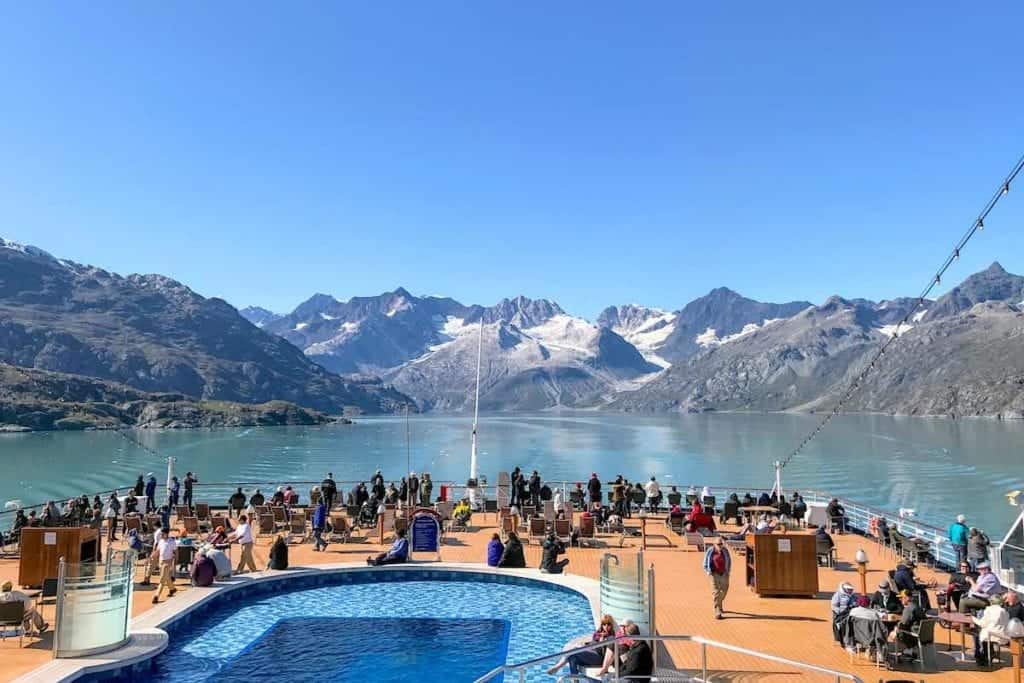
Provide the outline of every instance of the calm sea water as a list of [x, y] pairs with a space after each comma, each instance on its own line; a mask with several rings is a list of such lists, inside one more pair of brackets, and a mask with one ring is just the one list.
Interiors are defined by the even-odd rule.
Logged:
[[[651, 417], [587, 413], [549, 414], [482, 416], [480, 428], [480, 471], [493, 482], [498, 471], [518, 465], [551, 479], [584, 481], [595, 470], [605, 479], [621, 473], [632, 480], [656, 475], [663, 484], [734, 485], [740, 488], [770, 488], [773, 478], [772, 462], [785, 456], [815, 423], [814, 416], [721, 414]], [[845, 416], [835, 420], [784, 472], [784, 487], [823, 490], [891, 510], [910, 506], [925, 520], [945, 524], [949, 516], [964, 511], [970, 521], [1000, 536], [1016, 511], [1006, 504], [1003, 493], [1024, 486], [1024, 422]], [[354, 425], [133, 432], [133, 436], [159, 453], [177, 457], [177, 472], [196, 471], [202, 482], [320, 480], [330, 469], [338, 480], [367, 479], [377, 467], [396, 479], [407, 469], [406, 421], [402, 418], [362, 418]], [[138, 474], [153, 471], [162, 483], [167, 464], [113, 432], [0, 434], [0, 502], [18, 498], [26, 504], [130, 484]], [[471, 418], [454, 416], [428, 416], [411, 418], [408, 456], [414, 472], [430, 471], [435, 480], [463, 481], [467, 475]]]

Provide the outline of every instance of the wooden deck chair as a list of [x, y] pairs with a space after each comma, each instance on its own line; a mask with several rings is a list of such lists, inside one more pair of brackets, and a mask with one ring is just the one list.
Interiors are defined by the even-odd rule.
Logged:
[[554, 502], [550, 500], [543, 501], [542, 515], [544, 520], [549, 523], [553, 523], [555, 521], [556, 513]]
[[273, 516], [272, 506], [268, 505], [263, 505], [259, 506], [255, 506], [255, 511], [258, 516], [267, 515]]
[[522, 513], [524, 521], [531, 519], [537, 515], [537, 511], [536, 507], [532, 506], [522, 506]]
[[276, 526], [280, 528], [288, 528], [288, 521], [285, 509], [283, 506], [272, 506], [271, 508], [275, 523]]
[[699, 551], [703, 552], [705, 549], [705, 538], [700, 533], [694, 532], [685, 532], [684, 536], [686, 543], [686, 547], [694, 547]]
[[501, 518], [501, 535], [503, 540], [508, 538], [509, 534], [515, 531], [515, 519], [510, 515]]
[[441, 517], [442, 526], [452, 519], [452, 514], [454, 506], [453, 501], [438, 501], [435, 506], [435, 509]]
[[141, 537], [144, 535], [142, 527], [142, 518], [135, 514], [125, 516], [125, 533], [133, 529], [136, 530], [137, 534]]
[[670, 515], [665, 523], [671, 531], [682, 536], [685, 532], [685, 517], [681, 515], [675, 516]]
[[570, 520], [561, 519], [563, 520], [555, 520], [554, 525], [554, 532], [557, 538], [564, 543], [568, 545], [571, 541], [572, 533], [572, 524]]
[[330, 529], [327, 540], [330, 542], [340, 542], [344, 543], [348, 541], [351, 533], [348, 517], [342, 513], [332, 513], [329, 517]]
[[594, 518], [590, 515], [581, 517], [579, 528], [579, 536], [578, 538], [580, 545], [596, 543]]
[[276, 527], [274, 517], [272, 514], [261, 514], [258, 519], [258, 535], [273, 535], [276, 531]]
[[223, 515], [213, 515], [211, 518], [211, 528], [215, 529], [219, 526], [223, 526], [226, 531], [230, 529], [230, 525], [227, 517]]
[[535, 517], [529, 520], [528, 541], [532, 541], [535, 539], [542, 542], [546, 535], [547, 529], [547, 525], [544, 519]]
[[201, 528], [209, 529], [211, 525], [211, 514], [210, 505], [207, 503], [195, 503], [195, 516]]
[[157, 529], [161, 528], [161, 519], [160, 515], [154, 514], [147, 514], [145, 518], [145, 522], [149, 534], [153, 534]]
[[288, 543], [293, 543], [293, 538], [298, 537], [298, 543], [303, 543], [308, 536], [305, 513], [293, 512], [288, 524]]
[[174, 506], [175, 517], [179, 522], [183, 519], [192, 515], [191, 511], [188, 506], [181, 505]]
[[745, 554], [747, 548], [745, 540], [728, 540], [728, 538], [725, 542], [729, 550], [736, 553], [741, 554]]
[[198, 536], [200, 532], [198, 519], [195, 517], [190, 517], [186, 516], [186, 517], [181, 518], [184, 528], [185, 534], [191, 536]]
[[0, 603], [0, 638], [6, 640], [10, 631], [14, 631], [19, 638], [19, 647], [23, 647], [23, 642], [26, 631], [24, 624], [25, 614], [26, 608], [25, 603], [20, 600]]

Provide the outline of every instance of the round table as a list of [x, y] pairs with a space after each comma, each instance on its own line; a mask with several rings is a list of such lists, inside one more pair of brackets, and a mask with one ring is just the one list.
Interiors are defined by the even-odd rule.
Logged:
[[[961, 646], [960, 661], [966, 661], [966, 633], [969, 628], [973, 628], [974, 624], [973, 617], [970, 615], [947, 611], [938, 613], [936, 618], [940, 623], [944, 622], [950, 626], [955, 624], [961, 636]], [[949, 637], [949, 649], [952, 649], [952, 636], [950, 632]]]

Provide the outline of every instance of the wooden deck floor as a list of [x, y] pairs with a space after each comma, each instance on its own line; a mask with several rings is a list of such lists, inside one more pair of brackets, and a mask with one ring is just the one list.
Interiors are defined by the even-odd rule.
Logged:
[[[1013, 678], [1008, 664], [994, 671], [977, 671], [971, 659], [962, 664], [953, 657], [959, 652], [959, 635], [953, 635], [954, 652], [946, 652], [947, 632], [937, 628], [940, 673], [926, 674], [880, 670], [864, 659], [853, 660], [831, 638], [829, 597], [842, 580], [860, 585], [852, 559], [858, 548], [863, 548], [870, 556], [868, 587], [872, 591], [896, 562], [869, 540], [855, 535], [836, 536], [839, 560], [836, 567], [819, 569], [820, 594], [815, 598], [759, 598], [745, 587], [743, 561], [734, 561], [725, 620], [714, 620], [708, 580], [701, 570], [701, 553], [683, 549], [678, 539], [673, 547], [655, 547], [652, 540], [644, 559], [656, 568], [656, 622], [659, 633], [699, 635], [706, 638], [854, 674], [867, 682], [898, 680], [963, 682], [980, 681], [1009, 681]], [[734, 682], [749, 681], [830, 680], [821, 675], [800, 676], [790, 667], [720, 650], [709, 650], [709, 667], [717, 672], [713, 680]], [[484, 562], [486, 544], [495, 530], [494, 515], [475, 516], [475, 531], [450, 534], [441, 554], [445, 561]], [[50, 659], [50, 638], [38, 642], [27, 640], [23, 649], [14, 638], [0, 644], [0, 681], [9, 681]], [[331, 545], [326, 553], [313, 553], [311, 545], [292, 546], [290, 556], [292, 566], [311, 566], [326, 563], [359, 561], [382, 549], [369, 538], [368, 542]], [[628, 538], [620, 549], [616, 536], [605, 548], [570, 548], [568, 572], [598, 579], [600, 556], [609, 551], [624, 558], [636, 556], [640, 539]], [[677, 668], [698, 668], [700, 651], [694, 644], [675, 644], [668, 649]], [[137, 615], [151, 608], [150, 589], [138, 588], [132, 611]], [[16, 580], [17, 560], [1, 560], [0, 580]], [[260, 539], [256, 550], [257, 565], [265, 566], [269, 539]], [[525, 547], [528, 566], [538, 566], [541, 550], [535, 545]], [[53, 621], [53, 606], [46, 606], [44, 616]], [[919, 574], [946, 579], [923, 568]], [[187, 591], [187, 581], [179, 580], [179, 588]]]

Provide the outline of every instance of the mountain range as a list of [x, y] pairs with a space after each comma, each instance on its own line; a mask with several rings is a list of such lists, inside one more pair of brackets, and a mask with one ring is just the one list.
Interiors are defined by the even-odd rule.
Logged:
[[[1024, 416], [1024, 278], [1007, 272], [997, 263], [971, 276], [935, 301], [901, 298], [879, 301], [833, 296], [818, 306], [806, 301], [760, 303], [721, 286], [673, 311], [632, 304], [606, 307], [594, 322], [572, 315], [554, 301], [517, 296], [484, 306], [436, 296], [417, 296], [400, 287], [384, 294], [343, 299], [317, 293], [285, 315], [252, 305], [239, 311], [221, 299], [204, 297], [164, 275], [120, 275], [55, 257], [38, 248], [0, 241], [0, 398], [20, 403], [19, 424], [31, 423], [37, 403], [47, 425], [68, 417], [52, 406], [54, 401], [78, 405], [109, 402], [96, 396], [116, 396], [120, 423], [140, 423], [140, 405], [177, 403], [170, 416], [187, 414], [200, 424], [229, 420], [308, 421], [349, 412], [393, 412], [413, 403], [418, 410], [457, 411], [472, 409], [478, 349], [481, 357], [481, 409], [488, 410], [583, 408], [646, 412], [748, 410], [829, 410], [842, 391], [893, 334], [900, 337], [843, 409], [897, 414]], [[218, 401], [247, 406], [275, 402], [269, 416], [234, 407], [219, 417], [201, 416]], [[299, 415], [296, 405], [315, 412]]]
[[1015, 379], [1024, 373], [1024, 347], [1017, 348], [1014, 329], [1024, 324], [1020, 307], [1024, 298], [1024, 279], [993, 263], [935, 301], [901, 297], [881, 301], [833, 296], [818, 306], [806, 301], [771, 303], [752, 300], [722, 286], [672, 312], [635, 304], [605, 307], [594, 324], [565, 312], [556, 302], [516, 297], [489, 307], [468, 306], [448, 298], [414, 296], [402, 288], [376, 296], [340, 301], [323, 293], [313, 296], [289, 314], [267, 323], [265, 329], [287, 338], [320, 364], [337, 371], [378, 375], [416, 400], [422, 410], [463, 410], [471, 407], [478, 343], [482, 351], [481, 408], [493, 410], [518, 410], [563, 407], [653, 412], [736, 410], [812, 410], [828, 409], [884, 342], [895, 334], [905, 338], [845, 405], [844, 409], [897, 414], [1024, 416], [1024, 402]]

